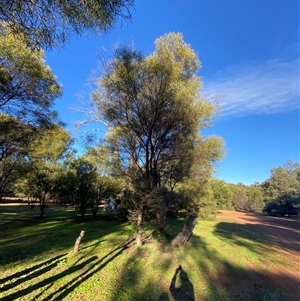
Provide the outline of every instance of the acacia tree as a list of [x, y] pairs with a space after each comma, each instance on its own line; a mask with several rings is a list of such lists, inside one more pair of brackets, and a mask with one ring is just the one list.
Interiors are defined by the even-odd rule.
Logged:
[[156, 216], [159, 228], [162, 228], [168, 205], [162, 194], [162, 188], [172, 189], [186, 178], [189, 178], [196, 169], [201, 170], [202, 166], [194, 167], [194, 163], [200, 160], [199, 151], [202, 141], [199, 131], [208, 125], [215, 107], [212, 103], [205, 101], [199, 93], [200, 86], [200, 78], [196, 75], [200, 64], [196, 54], [189, 45], [184, 42], [182, 34], [170, 33], [155, 41], [156, 49], [153, 54], [146, 57], [135, 51], [126, 47], [116, 50], [114, 58], [108, 63], [105, 73], [98, 82], [98, 90], [92, 94], [93, 109], [99, 120], [108, 126], [109, 132], [106, 141], [112, 150], [117, 153], [123, 164], [123, 170], [130, 180], [128, 185], [133, 189], [130, 194], [138, 229], [137, 244], [141, 245], [142, 225], [147, 210]]
[[0, 4], [0, 21], [13, 32], [28, 37], [28, 45], [49, 48], [63, 44], [68, 40], [70, 35], [74, 34], [79, 35], [86, 31], [91, 30], [97, 33], [104, 33], [113, 27], [118, 17], [127, 20], [131, 19], [130, 9], [133, 5], [133, 0], [94, 0], [74, 1], [68, 0], [60, 1], [56, 0], [38, 1], [16, 0], [2, 0]]
[[21, 120], [26, 123], [43, 124], [53, 121], [57, 121], [57, 114], [52, 108], [55, 99], [61, 95], [61, 87], [52, 73], [50, 68], [45, 64], [43, 51], [36, 49], [32, 49], [27, 46], [26, 39], [20, 34], [13, 32], [6, 26], [0, 30], [0, 113], [8, 114]]

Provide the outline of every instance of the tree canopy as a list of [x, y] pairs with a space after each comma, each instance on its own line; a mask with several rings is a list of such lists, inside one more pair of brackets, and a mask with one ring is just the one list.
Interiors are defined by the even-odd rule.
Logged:
[[[104, 75], [99, 79], [98, 88], [92, 95], [92, 101], [98, 120], [105, 123], [109, 130], [106, 141], [112, 151], [118, 155], [122, 164], [123, 171], [127, 176], [136, 194], [134, 199], [137, 216], [137, 220], [142, 221], [145, 208], [160, 208], [154, 210], [157, 218], [159, 214], [165, 215], [168, 204], [160, 194], [162, 188], [172, 190], [177, 183], [182, 182], [186, 178], [199, 177], [204, 174], [205, 166], [210, 166], [213, 161], [221, 157], [222, 140], [216, 137], [203, 139], [200, 135], [200, 130], [208, 126], [215, 108], [214, 104], [203, 99], [200, 93], [201, 84], [197, 73], [200, 63], [196, 54], [190, 46], [184, 42], [182, 34], [176, 33], [170, 33], [156, 40], [156, 50], [150, 55], [145, 57], [140, 53], [127, 47], [123, 47], [116, 50], [114, 57], [107, 65]], [[209, 144], [213, 148], [206, 148]]]
[[285, 214], [290, 215], [294, 215], [300, 212], [300, 164], [289, 160], [284, 166], [280, 166], [271, 170], [271, 177], [265, 181], [262, 185], [266, 202], [266, 205], [263, 211], [268, 214], [279, 215], [284, 216]]
[[15, 34], [20, 34], [26, 37], [29, 46], [48, 49], [54, 47], [58, 47], [66, 42], [72, 34], [79, 35], [86, 31], [91, 30], [97, 33], [106, 33], [113, 27], [118, 17], [124, 20], [131, 20], [131, 15], [130, 10], [133, 5], [134, 0], [95, 0], [73, 1], [68, 0], [62, 1], [55, 0], [39, 1], [13, 0], [2, 0], [0, 4], [0, 22], [1, 20], [0, 29], [4, 26], [8, 28]]
[[52, 108], [55, 99], [61, 95], [61, 87], [52, 73], [50, 67], [45, 64], [43, 51], [38, 49], [30, 49], [27, 45], [23, 37], [20, 33], [16, 33], [7, 27], [1, 29], [0, 40], [0, 112], [11, 115], [25, 122], [41, 124], [57, 121], [57, 114]]

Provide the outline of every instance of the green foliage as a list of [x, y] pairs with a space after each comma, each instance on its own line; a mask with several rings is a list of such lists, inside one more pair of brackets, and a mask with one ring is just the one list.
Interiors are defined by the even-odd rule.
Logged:
[[271, 170], [271, 177], [262, 184], [262, 188], [264, 192], [264, 197], [266, 201], [266, 205], [263, 210], [266, 214], [283, 216], [288, 214], [288, 216], [293, 215], [299, 214], [300, 210], [300, 180], [299, 176], [300, 166], [297, 162], [288, 161], [285, 165]]
[[211, 188], [213, 192], [213, 197], [216, 203], [218, 209], [226, 209], [228, 210], [233, 209], [232, 198], [233, 200], [233, 192], [229, 185], [225, 181], [216, 179], [211, 179]]
[[86, 151], [85, 157], [88, 160], [96, 167], [99, 174], [113, 176], [111, 177], [116, 177], [121, 176], [120, 172], [121, 168], [121, 164], [120, 159], [117, 154], [117, 153], [107, 147], [107, 145], [100, 145], [96, 147], [89, 147]]
[[94, 182], [94, 194], [91, 200], [91, 208], [93, 215], [94, 219], [95, 218], [101, 201], [105, 201], [111, 197], [115, 199], [117, 199], [120, 194], [122, 191], [123, 185], [123, 181], [120, 179], [115, 178], [107, 176], [105, 176], [97, 174], [96, 179]]
[[45, 166], [43, 169], [35, 167], [31, 167], [27, 172], [25, 176], [17, 181], [14, 187], [14, 190], [18, 196], [23, 197], [27, 197], [30, 203], [33, 205], [37, 202], [39, 206], [40, 210], [40, 218], [44, 218], [43, 217], [51, 200], [56, 197], [55, 182], [55, 178], [56, 174], [53, 170], [47, 169]]
[[68, 169], [63, 173], [61, 173], [57, 181], [58, 193], [61, 203], [71, 204], [75, 206], [78, 211], [81, 215], [82, 219], [84, 218], [87, 208], [91, 206], [92, 201], [95, 196], [94, 184], [97, 178], [96, 168], [85, 158], [82, 156], [77, 158], [70, 161]]
[[230, 186], [233, 194], [232, 201], [233, 204], [235, 209], [241, 211], [251, 211], [251, 204], [248, 199], [247, 192], [247, 188], [244, 184], [240, 183], [236, 184], [231, 184]]
[[210, 186], [208, 181], [202, 181], [195, 179], [187, 179], [177, 185], [174, 191], [175, 192], [174, 199], [170, 208], [174, 210], [174, 206], [177, 211], [181, 209], [186, 209], [189, 213], [198, 215], [202, 219], [210, 220], [215, 218], [217, 212], [216, 210], [217, 208], [216, 203], [213, 197], [213, 193]]
[[263, 191], [260, 185], [252, 185], [247, 187], [247, 192], [246, 192], [248, 199], [249, 203], [250, 201], [251, 210], [257, 211], [258, 210], [262, 210], [262, 209], [264, 206], [265, 205], [263, 195]]
[[36, 49], [32, 49], [28, 47], [22, 34], [11, 31], [6, 25], [8, 24], [2, 24], [3, 28], [0, 27], [0, 112], [11, 115], [25, 122], [40, 124], [45, 124], [57, 119], [57, 114], [52, 108], [55, 99], [61, 95], [61, 87], [57, 82], [55, 77], [52, 73], [50, 68], [45, 64], [43, 51]]
[[15, 118], [8, 115], [0, 114], [0, 129], [1, 127], [0, 136], [0, 200], [5, 193], [10, 193], [13, 189], [13, 185], [15, 182], [26, 169], [26, 165], [28, 164], [28, 157], [29, 153], [28, 146], [34, 138], [37, 132], [37, 128], [30, 125], [26, 124]]
[[41, 215], [42, 218], [50, 201], [57, 199], [57, 185], [63, 166], [63, 159], [71, 155], [72, 151], [69, 149], [73, 141], [71, 138], [69, 133], [57, 125], [52, 125], [51, 127], [43, 128], [38, 128], [35, 133], [30, 142], [25, 148], [27, 152], [26, 163], [14, 186], [14, 191], [18, 196], [27, 197], [33, 202], [38, 202], [40, 207]]
[[59, 1], [55, 0], [51, 1], [40, 1], [12, 0], [2, 0], [0, 6], [0, 20], [13, 32], [28, 38], [29, 45], [36, 47], [44, 47], [48, 48], [57, 47], [62, 43], [63, 44], [68, 40], [70, 35], [74, 34], [78, 35], [89, 30], [92, 30], [97, 33], [105, 33], [113, 27], [118, 17], [126, 20], [131, 18], [130, 9], [133, 4], [133, 0], [101, 0], [69, 1], [71, 0]]
[[[199, 91], [201, 84], [197, 73], [200, 63], [196, 54], [190, 46], [184, 42], [182, 34], [170, 33], [156, 40], [156, 50], [147, 57], [127, 47], [117, 49], [113, 58], [107, 65], [106, 73], [98, 80], [98, 90], [92, 94], [92, 100], [98, 120], [105, 123], [109, 129], [106, 141], [106, 148], [116, 154], [123, 174], [129, 179], [128, 187], [132, 190], [133, 203], [141, 218], [142, 214], [155, 209], [157, 217], [165, 214], [168, 201], [161, 196], [165, 196], [161, 189], [165, 189], [173, 192], [176, 185], [189, 179], [202, 182], [210, 176], [213, 169], [213, 162], [221, 157], [223, 143], [219, 137], [210, 137], [203, 139], [200, 135], [200, 130], [208, 126], [215, 108], [214, 104], [203, 99]], [[199, 192], [187, 191], [184, 203], [188, 200], [196, 202], [194, 195]], [[184, 187], [191, 189], [191, 185], [181, 184], [181, 192]]]
[[71, 136], [69, 132], [58, 125], [55, 124], [40, 130], [29, 145], [30, 155], [31, 160], [37, 162], [41, 162], [47, 166], [58, 167], [63, 165], [64, 161], [67, 161], [71, 159], [75, 153], [75, 150], [71, 148], [73, 144], [74, 140]]

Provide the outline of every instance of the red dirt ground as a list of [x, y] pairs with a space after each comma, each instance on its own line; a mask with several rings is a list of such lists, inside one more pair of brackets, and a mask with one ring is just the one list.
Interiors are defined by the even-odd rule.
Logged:
[[[295, 218], [285, 218], [267, 217], [258, 213], [245, 213], [232, 211], [220, 210], [217, 216], [217, 220], [221, 222], [231, 222], [246, 225], [251, 225], [253, 231], [254, 230], [263, 233], [264, 235], [270, 242], [292, 265], [286, 267], [278, 267], [275, 263], [272, 267], [272, 273], [274, 278], [274, 282], [277, 282], [286, 287], [291, 292], [300, 299], [300, 267], [299, 263], [300, 239], [300, 220]], [[285, 274], [285, 278], [281, 276]], [[295, 267], [291, 268], [291, 266]], [[289, 280], [293, 279], [293, 281]]]

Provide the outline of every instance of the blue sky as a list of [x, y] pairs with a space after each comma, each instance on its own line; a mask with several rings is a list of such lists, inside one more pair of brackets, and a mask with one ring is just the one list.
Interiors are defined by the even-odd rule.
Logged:
[[154, 40], [172, 31], [182, 33], [185, 41], [197, 52], [202, 65], [199, 74], [202, 79], [203, 87], [202, 92], [209, 98], [216, 98], [221, 105], [221, 114], [214, 119], [214, 127], [204, 131], [204, 135], [218, 135], [224, 139], [226, 156], [217, 164], [216, 177], [232, 183], [241, 182], [248, 185], [266, 180], [270, 175], [270, 169], [282, 165], [289, 159], [299, 162], [299, 0], [293, 0], [172, 0], [136, 0], [131, 22], [118, 22], [109, 34], [96, 36], [92, 34], [78, 38], [73, 36], [69, 44], [59, 51], [54, 50], [46, 53], [46, 62], [63, 86], [64, 96], [56, 101], [56, 108], [59, 112], [62, 120], [67, 123], [67, 127], [80, 143], [80, 139], [85, 133], [81, 130], [75, 130], [74, 123], [86, 117], [73, 109], [83, 105], [78, 95], [87, 95], [89, 90], [87, 84], [95, 69], [99, 71], [99, 62], [102, 57], [110, 60], [114, 47], [119, 44], [132, 45], [146, 55], [154, 51]]

